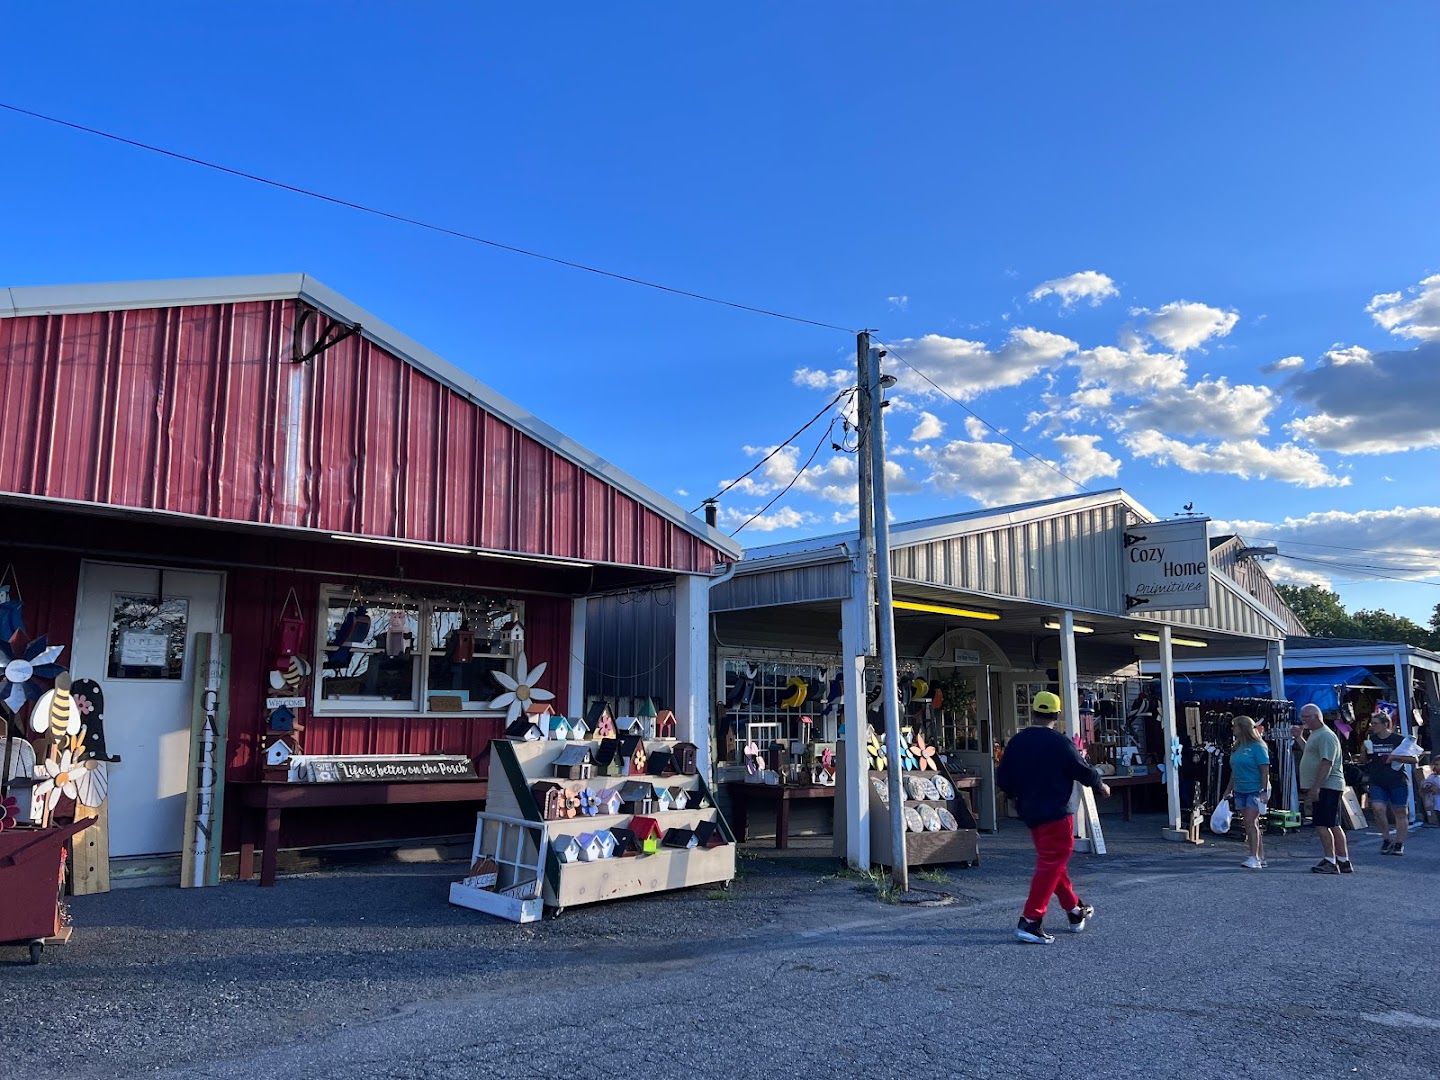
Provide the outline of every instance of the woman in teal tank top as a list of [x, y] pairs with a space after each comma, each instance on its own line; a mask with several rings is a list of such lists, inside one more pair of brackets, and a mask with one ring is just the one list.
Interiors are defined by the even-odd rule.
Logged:
[[1259, 816], [1270, 797], [1270, 762], [1266, 745], [1257, 732], [1252, 717], [1241, 715], [1231, 719], [1235, 741], [1229, 760], [1231, 776], [1222, 800], [1234, 792], [1236, 809], [1242, 812], [1249, 855], [1242, 865], [1252, 870], [1265, 867], [1262, 835], [1259, 828]]

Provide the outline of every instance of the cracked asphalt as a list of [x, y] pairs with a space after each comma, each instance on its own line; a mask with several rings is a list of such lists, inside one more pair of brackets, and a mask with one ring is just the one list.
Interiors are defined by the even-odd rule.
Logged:
[[1100, 910], [1090, 930], [1044, 947], [1018, 945], [1011, 936], [1031, 861], [1023, 828], [981, 837], [982, 866], [922, 881], [904, 903], [882, 904], [872, 883], [840, 875], [823, 844], [780, 853], [746, 848], [731, 892], [702, 889], [568, 911], [561, 918], [521, 927], [448, 905], [445, 888], [461, 865], [367, 865], [283, 878], [273, 890], [235, 882], [208, 890], [142, 889], [74, 899], [75, 939], [29, 968], [18, 950], [0, 950], [0, 1077], [410, 1078], [644, 1075], [649, 1080], [711, 1076], [1039, 1077], [1192, 1075], [1346, 1077], [1432, 1074], [1440, 1012], [1427, 945], [1437, 938], [1440, 829], [1416, 832], [1403, 859], [1379, 858], [1373, 834], [1356, 837], [1357, 874], [1341, 879], [1310, 875], [1316, 844], [1309, 834], [1266, 839], [1272, 867], [1258, 873], [1240, 868], [1241, 846], [1223, 839], [1196, 849], [1159, 841], [1157, 818], [1107, 824], [1110, 855], [1075, 857], [1077, 887]]

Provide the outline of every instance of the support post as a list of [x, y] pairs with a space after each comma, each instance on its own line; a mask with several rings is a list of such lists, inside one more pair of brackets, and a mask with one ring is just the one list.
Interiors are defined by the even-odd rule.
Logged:
[[1281, 701], [1286, 699], [1283, 667], [1284, 645], [1283, 639], [1267, 642], [1267, 672], [1269, 676], [1271, 699], [1275, 701]]
[[1164, 746], [1162, 751], [1166, 762], [1167, 825], [1162, 832], [1166, 839], [1183, 841], [1188, 839], [1188, 834], [1181, 826], [1181, 800], [1179, 770], [1175, 766], [1170, 750], [1178, 736], [1177, 732], [1171, 626], [1162, 622], [1159, 629], [1160, 676], [1161, 680], [1161, 717]]
[[[857, 394], [856, 401], [857, 431], [860, 436], [857, 446], [858, 470], [860, 563], [863, 576], [863, 587], [856, 597], [858, 601], [859, 655], [870, 657], [876, 656], [875, 623], [875, 563], [876, 557], [874, 499], [870, 448], [864, 437], [870, 423], [872, 386], [869, 373], [870, 339], [868, 332], [861, 331], [857, 336]], [[858, 718], [866, 716], [863, 711], [854, 715]]]
[[852, 596], [842, 603], [842, 638], [844, 734], [841, 744], [844, 757], [844, 789], [837, 792], [837, 808], [843, 805], [843, 820], [838, 811], [835, 827], [844, 829], [844, 857], [849, 867], [864, 871], [871, 867], [870, 842], [868, 760], [866, 746], [868, 726], [866, 711], [865, 660], [861, 629], [867, 605], [860, 594], [869, 582], [857, 554], [852, 571]]
[[878, 643], [882, 677], [882, 699], [887, 733], [888, 755], [887, 769], [892, 851], [892, 878], [900, 892], [908, 892], [908, 872], [903, 811], [905, 798], [901, 782], [898, 684], [890, 559], [887, 486], [885, 467], [883, 412], [884, 401], [880, 367], [881, 351], [872, 347], [869, 351], [868, 376], [863, 385], [868, 389], [870, 400], [868, 437], [870, 453], [876, 559], [875, 564]]
[[[1394, 654], [1394, 669], [1396, 681], [1396, 704], [1399, 715], [1397, 721], [1398, 729], [1402, 735], [1409, 735], [1412, 731], [1410, 716], [1410, 688], [1405, 654], [1398, 652]], [[1409, 815], [1409, 821], [1413, 824], [1417, 817], [1414, 796], [1414, 785], [1411, 777], [1412, 767], [1405, 765], [1404, 769], [1407, 779], [1407, 811]]]
[[566, 715], [572, 718], [583, 718], [585, 714], [585, 665], [588, 600], [585, 596], [572, 600], [569, 669], [569, 678]]
[[711, 764], [711, 698], [709, 682], [709, 577], [689, 574], [677, 576], [675, 592], [675, 709], [678, 738], [694, 743], [697, 748], [697, 772], [708, 779], [713, 780]]
[[[1073, 611], [1065, 610], [1060, 613], [1060, 660], [1059, 685], [1067, 737], [1076, 742], [1081, 734], [1079, 715], [1078, 675]], [[1076, 801], [1077, 810], [1074, 816], [1074, 836], [1093, 853], [1104, 854], [1104, 842], [1094, 798], [1088, 792], [1082, 791]]]

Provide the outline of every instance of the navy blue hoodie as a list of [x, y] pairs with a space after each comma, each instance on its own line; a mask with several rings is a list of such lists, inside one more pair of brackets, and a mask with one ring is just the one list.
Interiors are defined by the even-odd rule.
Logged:
[[1033, 725], [1018, 732], [1006, 745], [996, 776], [997, 786], [1017, 801], [1018, 814], [1028, 827], [1032, 828], [1063, 819], [1073, 813], [1074, 782], [1098, 789], [1102, 781], [1099, 773], [1086, 763], [1069, 737], [1047, 726]]

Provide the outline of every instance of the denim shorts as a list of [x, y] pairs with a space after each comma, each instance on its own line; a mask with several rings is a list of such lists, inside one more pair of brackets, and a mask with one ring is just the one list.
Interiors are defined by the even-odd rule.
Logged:
[[1368, 791], [1369, 799], [1372, 804], [1385, 804], [1393, 808], [1398, 807], [1404, 807], [1408, 805], [1409, 786], [1402, 778], [1401, 782], [1392, 787], [1383, 787], [1372, 781]]
[[1235, 791], [1234, 796], [1235, 809], [1239, 811], [1249, 808], [1259, 809], [1262, 804], [1262, 798], [1263, 792], [1259, 791], [1249, 792], [1243, 792]]

